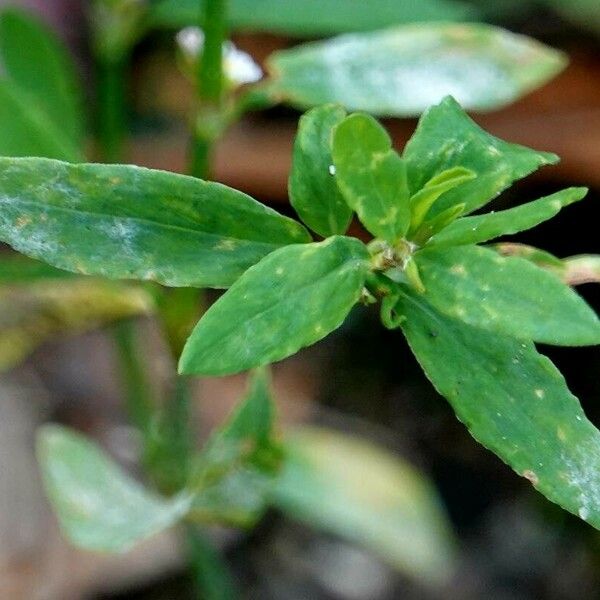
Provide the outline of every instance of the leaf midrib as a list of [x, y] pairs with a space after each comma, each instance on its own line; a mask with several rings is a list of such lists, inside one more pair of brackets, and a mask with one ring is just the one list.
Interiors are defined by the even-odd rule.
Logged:
[[[189, 234], [206, 236], [220, 240], [229, 239], [260, 245], [279, 247], [285, 245], [287, 242], [262, 242], [246, 238], [209, 232], [202, 229], [189, 229], [183, 226], [158, 221], [146, 218], [126, 216], [114, 215], [101, 212], [96, 212], [46, 204], [31, 200], [18, 199], [16, 202], [11, 202], [12, 205], [19, 204], [33, 206], [44, 210], [76, 214], [74, 215], [97, 217], [114, 220], [127, 220], [173, 230], [185, 232]], [[297, 241], [294, 244], [303, 242]]]
[[[358, 266], [362, 261], [356, 257], [355, 259], [349, 260], [333, 269], [328, 273], [319, 279], [302, 285], [296, 288], [290, 293], [284, 295], [283, 298], [288, 299], [293, 296], [297, 296], [304, 291], [310, 288], [329, 280], [333, 275], [339, 275], [339, 272], [345, 268], [351, 266], [352, 262], [356, 262]], [[280, 306], [283, 302], [279, 301], [275, 304], [273, 304], [264, 310], [258, 312], [253, 315], [244, 321], [244, 323], [248, 323], [253, 322], [257, 319], [272, 312]], [[238, 327], [234, 325], [226, 330], [220, 337], [222, 340]]]

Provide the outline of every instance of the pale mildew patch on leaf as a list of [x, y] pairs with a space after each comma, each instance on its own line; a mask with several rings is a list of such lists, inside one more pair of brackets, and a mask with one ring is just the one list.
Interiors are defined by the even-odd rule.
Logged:
[[238, 243], [232, 239], [223, 239], [214, 246], [214, 250], [234, 251], [238, 247]]
[[464, 265], [462, 264], [454, 264], [456, 265], [452, 265], [451, 269], [450, 269], [453, 274], [458, 275], [463, 277], [467, 275], [467, 271]]
[[[594, 442], [572, 439], [573, 447], [569, 449], [569, 453], [562, 456], [563, 463], [566, 467], [563, 477], [567, 483], [575, 492], [579, 505], [576, 511], [579, 517], [587, 521], [593, 516], [593, 520], [596, 527], [600, 526], [600, 466], [599, 436], [594, 435]], [[587, 419], [586, 424], [591, 426]]]

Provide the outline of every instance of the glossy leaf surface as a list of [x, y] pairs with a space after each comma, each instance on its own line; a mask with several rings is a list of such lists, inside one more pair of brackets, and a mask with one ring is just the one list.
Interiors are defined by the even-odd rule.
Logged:
[[429, 216], [433, 216], [454, 205], [464, 203], [466, 214], [484, 205], [516, 181], [526, 176], [540, 167], [557, 162], [559, 157], [549, 153], [538, 152], [522, 146], [505, 142], [482, 130], [463, 110], [453, 98], [447, 97], [439, 104], [430, 108], [424, 113], [415, 132], [405, 148], [403, 156], [407, 163], [410, 190], [412, 194], [416, 193], [434, 176], [450, 168], [458, 166], [469, 169], [477, 175], [474, 180], [446, 193], [432, 208]]
[[424, 250], [414, 255], [425, 290], [425, 298], [439, 311], [473, 326], [518, 338], [559, 345], [588, 345], [600, 343], [600, 321], [593, 311], [578, 294], [561, 282], [557, 276], [534, 265], [530, 261], [514, 257], [502, 257], [492, 250], [476, 246], [460, 246], [438, 249]]
[[136, 543], [173, 525], [186, 514], [191, 500], [184, 495], [166, 501], [154, 495], [131, 478], [94, 443], [71, 430], [57, 425], [47, 425], [42, 427], [38, 435], [37, 452], [47, 493], [57, 514], [62, 530], [72, 543], [85, 549], [102, 552], [123, 552]]
[[562, 54], [526, 37], [484, 24], [446, 24], [404, 25], [376, 32], [349, 34], [325, 41], [306, 44], [272, 54], [267, 64], [272, 80], [269, 90], [274, 99], [303, 109], [328, 102], [339, 102], [350, 111], [361, 111], [380, 116], [416, 116], [448, 94], [452, 95], [468, 110], [493, 110], [508, 104], [552, 78], [566, 66], [566, 60]]
[[334, 236], [323, 242], [306, 245], [293, 245], [275, 251], [249, 270], [205, 313], [188, 340], [179, 363], [179, 372], [188, 374], [221, 375], [242, 371], [274, 362], [290, 356], [303, 347], [315, 343], [340, 326], [353, 306], [359, 299], [368, 268], [368, 256], [365, 246], [354, 238]]
[[314, 231], [323, 237], [344, 234], [349, 226], [353, 213], [338, 188], [333, 168], [332, 145], [333, 128], [344, 120], [346, 112], [338, 105], [325, 105], [313, 109], [301, 117], [294, 146], [292, 168], [289, 180], [289, 190], [290, 202], [302, 220]]
[[467, 427], [474, 438], [496, 454], [519, 474], [525, 477], [547, 498], [600, 529], [600, 433], [585, 416], [577, 399], [569, 391], [561, 374], [547, 358], [537, 353], [533, 344], [472, 328], [451, 318], [443, 316], [421, 298], [409, 292], [397, 308], [405, 317], [402, 327], [412, 350], [437, 391], [447, 398], [459, 418]]
[[358, 215], [364, 226], [375, 236], [393, 242], [407, 232], [410, 222], [409, 194], [406, 175], [406, 166], [392, 146], [391, 140], [385, 129], [371, 116], [364, 114], [353, 114], [341, 122], [335, 129], [333, 137], [332, 155], [335, 168], [335, 177], [347, 203]]
[[3, 68], [3, 75], [29, 97], [29, 103], [39, 108], [45, 116], [57, 129], [58, 134], [66, 137], [74, 147], [81, 148], [83, 137], [84, 122], [82, 110], [83, 103], [78, 79], [73, 62], [63, 44], [51, 30], [31, 15], [15, 9], [5, 9], [0, 14], [0, 63]]
[[[20, 285], [0, 285], [0, 372], [16, 366], [40, 345], [56, 336], [82, 333], [121, 319], [147, 314], [152, 311], [152, 299], [142, 289], [117, 283], [78, 278], [53, 277], [48, 273], [29, 273], [30, 279], [27, 284], [23, 278]], [[4, 274], [0, 265], [0, 282]]]
[[410, 576], [422, 578], [430, 584], [442, 582], [452, 569], [454, 549], [449, 524], [434, 489], [428, 480], [402, 459], [369, 442], [347, 435], [324, 429], [304, 428], [292, 434], [285, 443], [286, 455], [285, 467], [275, 489], [274, 504], [289, 515], [311, 525], [337, 534], [374, 552], [387, 562]]
[[75, 165], [42, 159], [22, 159], [2, 158], [0, 162], [0, 239], [24, 254], [47, 262], [57, 267], [85, 274], [119, 278], [150, 279], [169, 286], [227, 287], [250, 266], [275, 249], [286, 244], [309, 241], [309, 235], [299, 223], [282, 216], [232, 188], [172, 173], [122, 165]]
[[587, 193], [587, 188], [569, 188], [532, 202], [509, 209], [481, 215], [466, 217], [456, 220], [437, 234], [429, 241], [429, 245], [437, 247], [479, 243], [491, 240], [497, 237], [516, 233], [529, 229], [555, 216], [564, 207], [584, 198]]
[[[301, 37], [324, 36], [351, 31], [379, 29], [395, 24], [426, 21], [457, 21], [476, 16], [476, 10], [466, 4], [452, 0], [421, 0], [417, 3], [410, 0], [334, 0], [259, 0], [230, 0], [228, 4], [230, 26], [235, 30], [270, 32]], [[157, 3], [152, 12], [152, 22], [160, 26], [181, 27], [196, 23], [198, 19], [198, 4], [196, 0], [163, 0]]]

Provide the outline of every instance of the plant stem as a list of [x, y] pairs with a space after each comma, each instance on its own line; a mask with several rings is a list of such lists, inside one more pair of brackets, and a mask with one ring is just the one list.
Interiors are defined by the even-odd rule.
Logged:
[[191, 560], [197, 600], [231, 600], [237, 597], [231, 575], [225, 563], [210, 541], [198, 528], [191, 524], [186, 524], [185, 533], [189, 555]]
[[191, 174], [197, 177], [205, 179], [210, 175], [210, 169], [214, 144], [222, 130], [222, 106], [224, 87], [223, 58], [223, 45], [226, 39], [227, 32], [226, 19], [226, 0], [202, 0], [200, 20], [204, 33], [204, 45], [201, 57], [198, 62], [197, 81], [197, 92], [199, 103], [197, 114], [195, 118], [191, 160]]
[[170, 455], [170, 463], [173, 470], [172, 475], [175, 491], [182, 489], [188, 482], [194, 447], [191, 404], [192, 392], [189, 378], [182, 376], [176, 376], [173, 390], [168, 407], [169, 442], [168, 451]]
[[142, 433], [145, 441], [149, 438], [152, 421], [153, 413], [153, 404], [150, 400], [152, 396], [151, 387], [148, 381], [144, 367], [139, 355], [139, 346], [136, 334], [135, 323], [130, 320], [119, 322], [113, 329], [119, 360], [119, 369], [124, 388], [125, 401], [130, 420]]
[[125, 85], [126, 66], [127, 62], [124, 58], [116, 59], [97, 57], [97, 63], [98, 139], [103, 160], [109, 163], [115, 163], [122, 160], [126, 130]]
[[226, 22], [226, 0], [203, 0], [203, 10], [202, 19], [204, 34], [204, 48], [198, 66], [197, 82], [198, 86], [198, 94], [202, 101], [220, 105], [223, 92], [223, 67], [222, 52], [227, 33]]

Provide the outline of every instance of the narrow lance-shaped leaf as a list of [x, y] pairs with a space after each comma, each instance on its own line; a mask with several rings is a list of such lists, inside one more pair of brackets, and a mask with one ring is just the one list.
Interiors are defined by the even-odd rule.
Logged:
[[415, 132], [405, 148], [403, 156], [407, 163], [409, 186], [412, 194], [417, 193], [433, 176], [458, 165], [476, 173], [476, 179], [446, 193], [430, 210], [430, 218], [456, 204], [464, 203], [466, 214], [484, 205], [516, 181], [526, 176], [541, 166], [556, 163], [559, 157], [549, 153], [535, 151], [522, 146], [505, 142], [486, 132], [473, 122], [453, 98], [447, 97], [438, 105], [432, 107], [424, 113]]
[[[476, 17], [478, 10], [466, 4], [452, 0], [420, 0], [417, 4], [412, 0], [339, 0], [283, 0], [228, 0], [228, 16], [230, 27], [235, 30], [267, 32], [303, 37], [324, 36], [350, 31], [371, 30], [387, 27], [393, 24], [429, 21], [458, 21]], [[150, 19], [155, 26], [180, 27], [196, 23], [198, 19], [198, 0], [163, 0], [152, 4]]]
[[268, 447], [272, 443], [271, 439], [275, 418], [275, 404], [271, 394], [269, 373], [267, 368], [261, 368], [254, 371], [250, 378], [250, 384], [246, 396], [221, 429], [215, 433], [213, 440], [242, 443], [249, 439], [258, 446]]
[[81, 151], [63, 134], [59, 127], [55, 126], [30, 97], [12, 82], [0, 79], [0, 130], [2, 134], [0, 138], [0, 155], [9, 156], [39, 156], [71, 161], [75, 162], [82, 159]]
[[440, 249], [426, 249], [416, 254], [415, 259], [425, 290], [425, 297], [437, 310], [471, 325], [509, 336], [557, 345], [590, 345], [600, 343], [600, 321], [593, 311], [577, 293], [567, 286], [554, 274], [539, 268], [529, 261], [514, 257], [502, 257], [492, 250], [476, 246], [459, 246]]
[[[493, 26], [481, 24], [430, 24], [422, 23], [367, 33], [349, 34], [328, 40], [303, 45], [273, 53], [266, 64], [272, 79], [268, 88], [274, 100], [305, 108], [329, 102], [339, 102], [351, 111], [362, 111], [381, 116], [416, 116], [450, 93], [467, 109], [490, 110], [505, 106], [554, 77], [567, 65], [564, 55], [531, 39]], [[449, 123], [447, 131], [453, 131]]]
[[526, 478], [547, 498], [600, 529], [600, 433], [585, 416], [577, 399], [570, 393], [561, 374], [547, 358], [537, 353], [533, 344], [473, 328], [440, 314], [421, 297], [408, 292], [397, 309], [405, 315], [402, 327], [411, 348], [433, 385], [451, 404], [460, 420], [466, 425], [473, 437], [496, 454], [519, 474]]
[[523, 244], [510, 242], [501, 242], [496, 244], [492, 244], [487, 247], [492, 249], [503, 256], [516, 257], [526, 259], [540, 267], [552, 270], [561, 268], [562, 260], [546, 251], [535, 247]]
[[233, 373], [268, 364], [290, 356], [303, 347], [315, 343], [340, 326], [353, 306], [359, 299], [369, 266], [367, 248], [357, 239], [335, 236], [323, 242], [306, 245], [293, 245], [275, 251], [245, 273], [204, 315], [190, 336], [180, 359], [179, 368], [181, 373], [215, 375]]
[[345, 233], [352, 217], [352, 212], [338, 188], [334, 174], [331, 152], [333, 128], [344, 120], [346, 113], [339, 105], [325, 105], [311, 110], [301, 117], [294, 146], [292, 168], [289, 181], [289, 190], [290, 202], [304, 223], [321, 236], [326, 237]]
[[138, 542], [175, 524], [187, 513], [191, 499], [185, 495], [179, 495], [170, 500], [159, 498], [132, 479], [95, 444], [79, 434], [58, 425], [47, 425], [42, 427], [38, 435], [37, 451], [46, 490], [56, 512], [63, 532], [73, 544], [89, 550], [104, 552], [123, 552]]
[[569, 188], [535, 201], [506, 210], [458, 219], [434, 236], [429, 242], [429, 246], [444, 247], [485, 242], [500, 236], [512, 234], [529, 229], [555, 216], [564, 207], [583, 199], [587, 193], [587, 188]]
[[543, 3], [553, 8], [563, 17], [569, 20], [574, 24], [587, 30], [600, 34], [600, 7], [595, 0], [571, 0], [567, 3], [562, 0], [542, 0]]
[[337, 182], [348, 204], [358, 215], [361, 221], [373, 235], [393, 242], [406, 233], [410, 223], [409, 195], [406, 176], [406, 166], [392, 146], [391, 140], [385, 129], [371, 116], [364, 114], [353, 114], [341, 122], [334, 130], [332, 153]]
[[35, 282], [42, 280], [52, 280], [77, 277], [71, 273], [57, 269], [43, 262], [30, 259], [24, 256], [17, 254], [4, 254], [0, 259], [0, 285], [28, 283]]
[[275, 249], [286, 244], [310, 241], [310, 236], [300, 224], [275, 212], [242, 193], [222, 185], [176, 174], [131, 166], [90, 164], [74, 165], [51, 160], [1, 158], [0, 163], [0, 239], [24, 254], [45, 261], [54, 266], [79, 273], [117, 278], [150, 279], [169, 286], [228, 287], [250, 266]]
[[0, 373], [15, 366], [42, 344], [56, 336], [82, 333], [122, 319], [148, 314], [152, 311], [152, 299], [141, 288], [111, 282], [71, 277], [52, 279], [45, 273], [40, 278], [27, 284], [0, 287]]
[[253, 525], [266, 510], [271, 491], [279, 471], [281, 460], [281, 451], [273, 436], [275, 406], [269, 388], [269, 376], [263, 368], [253, 374], [247, 395], [222, 427], [212, 435], [203, 451], [198, 457], [196, 469], [189, 486], [194, 499], [189, 517], [200, 522], [211, 522], [246, 527]]
[[62, 43], [52, 31], [32, 16], [22, 11], [8, 8], [0, 12], [0, 62], [3, 68], [3, 74], [29, 96], [30, 102], [38, 106], [59, 131], [61, 135], [65, 135], [74, 147], [81, 148], [83, 136], [82, 96], [74, 64]]
[[415, 231], [422, 224], [426, 217], [428, 212], [437, 200], [447, 192], [475, 178], [475, 173], [462, 167], [453, 167], [435, 176], [425, 184], [425, 186], [410, 198], [411, 216], [411, 231]]
[[494, 246], [494, 250], [505, 256], [517, 256], [527, 259], [535, 264], [556, 274], [566, 285], [576, 286], [588, 283], [600, 283], [600, 256], [588, 254], [573, 256], [561, 259], [537, 248], [521, 244], [511, 243], [501, 243]]
[[285, 465], [274, 492], [274, 504], [290, 516], [343, 537], [368, 548], [388, 563], [409, 576], [418, 578], [430, 585], [442, 582], [452, 571], [454, 560], [454, 548], [450, 527], [435, 490], [427, 478], [403, 460], [368, 442], [329, 430], [304, 428], [292, 433], [285, 442]]
[[437, 214], [430, 219], [426, 220], [419, 226], [415, 232], [410, 234], [411, 241], [422, 248], [432, 236], [446, 227], [463, 214], [465, 207], [464, 202], [450, 207]]

